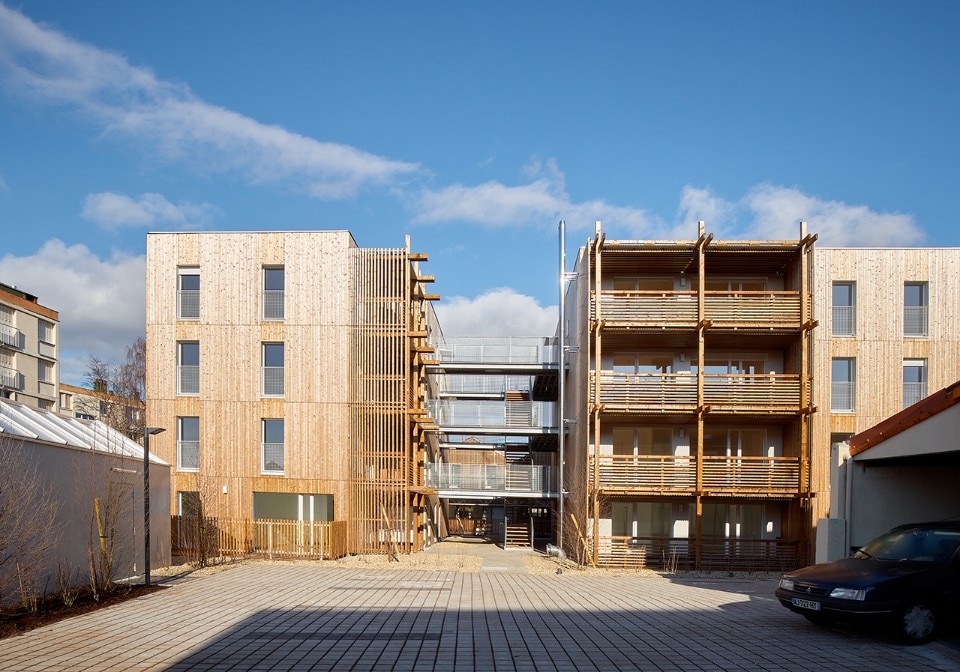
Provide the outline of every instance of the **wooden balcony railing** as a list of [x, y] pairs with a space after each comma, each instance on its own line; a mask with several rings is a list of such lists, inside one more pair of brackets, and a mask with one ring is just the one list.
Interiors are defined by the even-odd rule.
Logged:
[[[625, 326], [653, 326], [661, 328], [695, 328], [699, 320], [697, 291], [660, 291], [604, 290], [600, 294], [599, 315], [608, 327]], [[791, 329], [799, 329], [801, 325], [801, 292], [764, 290], [766, 291], [705, 291], [704, 296], [704, 319], [711, 320], [713, 328], [736, 327], [740, 328], [749, 327]], [[591, 320], [598, 317], [596, 293], [591, 304]]]
[[[589, 478], [593, 477], [595, 462], [599, 458], [599, 487], [605, 491], [630, 492], [654, 492], [658, 494], [671, 494], [681, 492], [692, 492], [696, 490], [696, 470], [697, 460], [695, 456], [659, 455], [602, 455], [598, 457], [591, 455], [589, 459]], [[702, 489], [713, 494], [748, 495], [795, 495], [801, 491], [799, 459], [795, 457], [727, 456], [703, 456]]]
[[[697, 406], [697, 384], [695, 376], [688, 374], [630, 374], [607, 371], [599, 371], [600, 402], [610, 410], [637, 411], [643, 410], [654, 411], [693, 412]], [[594, 399], [597, 372], [593, 371], [590, 375], [590, 398]]]
[[728, 456], [703, 456], [703, 490], [713, 493], [719, 492], [734, 494], [778, 494], [791, 495], [800, 493], [800, 460], [794, 457]]
[[171, 516], [172, 545], [177, 552], [188, 556], [203, 546], [205, 553], [215, 557], [246, 555], [259, 555], [271, 558], [286, 557], [321, 559], [335, 559], [348, 554], [346, 521], [321, 522], [260, 519], [248, 519], [200, 518], [193, 516]]
[[689, 456], [637, 455], [602, 455], [598, 457], [590, 456], [590, 477], [592, 478], [595, 460], [599, 459], [599, 475], [600, 487], [606, 490], [676, 492], [674, 491], [690, 492], [696, 489], [696, 459]]
[[704, 374], [704, 404], [711, 406], [712, 410], [747, 411], [770, 411], [774, 410], [796, 412], [800, 411], [801, 393], [801, 382], [799, 374]]

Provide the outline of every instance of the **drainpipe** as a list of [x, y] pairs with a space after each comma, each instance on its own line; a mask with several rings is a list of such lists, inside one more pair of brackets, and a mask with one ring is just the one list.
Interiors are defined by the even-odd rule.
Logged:
[[852, 457], [849, 451], [849, 444], [847, 440], [840, 444], [844, 454], [845, 499], [844, 504], [844, 557], [848, 556], [851, 548], [851, 526], [852, 504]]

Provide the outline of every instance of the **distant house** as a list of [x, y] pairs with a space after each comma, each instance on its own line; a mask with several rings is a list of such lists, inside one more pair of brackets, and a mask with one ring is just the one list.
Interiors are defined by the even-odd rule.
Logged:
[[894, 526], [907, 523], [960, 517], [960, 492], [956, 485], [960, 475], [960, 445], [957, 441], [960, 427], [960, 380], [834, 447], [835, 461], [831, 503], [832, 519], [820, 523], [832, 533], [822, 532], [818, 547], [818, 561], [844, 556]]
[[59, 317], [58, 312], [40, 304], [37, 297], [20, 290], [15, 287], [0, 283], [0, 397], [15, 400], [37, 408], [58, 411], [58, 386], [59, 380], [58, 357]]
[[79, 419], [100, 420], [124, 433], [135, 440], [139, 438], [140, 428], [142, 428], [145, 409], [145, 404], [141, 401], [115, 395], [103, 390], [91, 389], [60, 383], [60, 402], [61, 412]]
[[[75, 585], [87, 585], [89, 581], [89, 548], [99, 557], [101, 526], [111, 547], [114, 580], [139, 576], [144, 571], [143, 544], [143, 447], [100, 421], [81, 420], [37, 409], [18, 402], [0, 399], [0, 454], [5, 462], [0, 474], [0, 545], [7, 544], [18, 530], [14, 516], [18, 509], [32, 509], [47, 495], [53, 495], [53, 505], [46, 509], [55, 522], [55, 543], [39, 557], [31, 557], [38, 574], [36, 583], [40, 592], [52, 592], [58, 589], [57, 566]], [[170, 466], [165, 462], [151, 455], [150, 491], [151, 511], [151, 560], [153, 566], [166, 566], [170, 560]], [[0, 554], [0, 580], [16, 570], [17, 558], [7, 562], [9, 547]], [[22, 507], [8, 507], [14, 498], [23, 503]], [[49, 543], [48, 539], [34, 539], [34, 546]], [[99, 499], [101, 523], [98, 527], [96, 514]], [[1, 598], [12, 599], [9, 590]], [[9, 581], [0, 581], [0, 586], [10, 585]]]

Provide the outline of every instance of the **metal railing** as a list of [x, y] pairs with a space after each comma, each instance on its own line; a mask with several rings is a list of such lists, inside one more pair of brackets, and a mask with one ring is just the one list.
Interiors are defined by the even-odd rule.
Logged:
[[465, 400], [436, 400], [428, 403], [429, 414], [442, 428], [461, 427], [492, 429], [526, 429], [555, 427], [555, 402], [547, 402]]
[[855, 411], [856, 387], [856, 383], [852, 381], [831, 381], [831, 411]]
[[927, 395], [927, 386], [926, 382], [903, 382], [903, 404], [904, 408], [912, 405], [924, 399]]
[[261, 471], [264, 473], [283, 473], [285, 468], [284, 455], [284, 443], [262, 443], [261, 458]]
[[928, 333], [928, 306], [904, 306], [904, 336], [909, 337], [925, 337]]
[[199, 441], [187, 441], [177, 440], [177, 466], [178, 470], [187, 471], [197, 471], [199, 468]]
[[19, 372], [15, 369], [4, 366], [0, 366], [0, 383], [3, 387], [15, 390], [22, 390], [23, 386], [23, 379]]
[[460, 374], [450, 374], [439, 377], [442, 394], [455, 395], [501, 395], [509, 391], [529, 391], [531, 387], [531, 376], [464, 375]]
[[537, 365], [558, 363], [558, 353], [556, 340], [552, 338], [520, 337], [512, 337], [492, 338], [473, 338], [451, 339], [435, 345], [439, 360], [444, 363], [477, 364], [524, 364]]
[[504, 465], [441, 463], [426, 463], [425, 468], [425, 485], [436, 490], [508, 492], [513, 493], [546, 493], [555, 491], [553, 481], [553, 471], [550, 467], [534, 465]]
[[835, 336], [855, 336], [856, 314], [856, 306], [833, 306], [832, 311], [832, 334]]
[[199, 290], [178, 290], [177, 295], [177, 318], [183, 320], [192, 320], [199, 319], [200, 313], [200, 294]]
[[0, 344], [17, 349], [23, 349], [23, 335], [21, 331], [12, 325], [0, 323]]
[[263, 320], [268, 321], [276, 321], [283, 320], [285, 316], [284, 312], [285, 306], [285, 290], [263, 290], [262, 295], [262, 306]]
[[264, 366], [262, 369], [262, 396], [280, 397], [284, 396], [284, 367], [268, 367]]
[[180, 395], [198, 395], [200, 391], [200, 367], [197, 365], [178, 365], [177, 370], [177, 393]]

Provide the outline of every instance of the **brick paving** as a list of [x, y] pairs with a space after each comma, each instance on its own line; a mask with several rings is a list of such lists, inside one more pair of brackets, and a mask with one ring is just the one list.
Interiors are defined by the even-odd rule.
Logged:
[[912, 648], [863, 629], [821, 629], [782, 608], [772, 596], [772, 580], [585, 576], [569, 570], [562, 575], [527, 574], [512, 557], [473, 573], [277, 564], [245, 565], [208, 576], [182, 579], [166, 590], [0, 641], [0, 670], [84, 671], [89, 670], [421, 670], [434, 671], [489, 670], [546, 671], [615, 670], [714, 671], [727, 670], [960, 670], [960, 648], [947, 640]]

